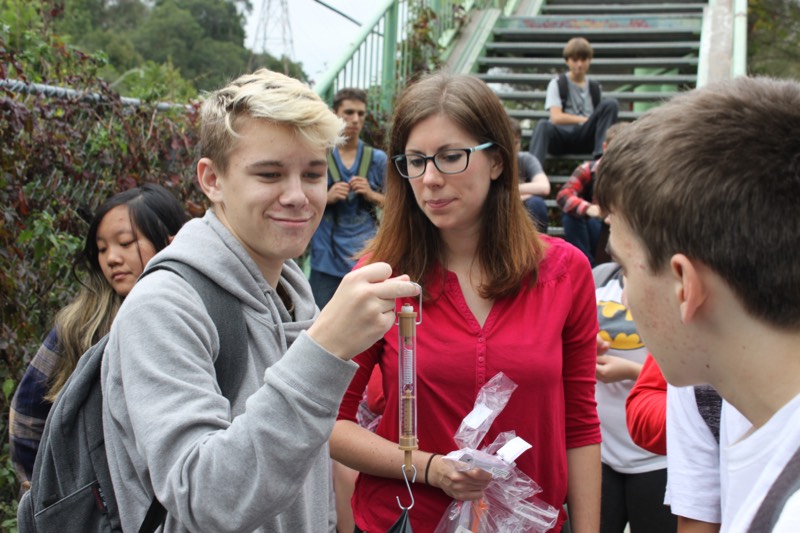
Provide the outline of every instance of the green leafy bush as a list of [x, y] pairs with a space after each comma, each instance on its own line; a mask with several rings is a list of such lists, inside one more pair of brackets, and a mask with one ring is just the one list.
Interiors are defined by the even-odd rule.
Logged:
[[[81, 249], [88, 226], [85, 218], [109, 195], [145, 182], [158, 182], [174, 192], [193, 216], [201, 215], [206, 202], [194, 181], [197, 105], [193, 103], [159, 111], [155, 104], [129, 105], [98, 75], [106, 63], [102, 55], [87, 55], [73, 48], [48, 29], [47, 19], [28, 2], [12, 1], [0, 6], [0, 78], [72, 89], [75, 95], [65, 98], [0, 89], [0, 213], [0, 367], [0, 444], [0, 529], [14, 531], [18, 485], [8, 457], [7, 433], [9, 401], [24, 369], [51, 326], [56, 311], [70, 300], [78, 285], [71, 269], [77, 252]], [[142, 72], [149, 93], [139, 95], [153, 99], [183, 91], [179, 96], [194, 94], [176, 82], [176, 73], [168, 66], [147, 65]]]

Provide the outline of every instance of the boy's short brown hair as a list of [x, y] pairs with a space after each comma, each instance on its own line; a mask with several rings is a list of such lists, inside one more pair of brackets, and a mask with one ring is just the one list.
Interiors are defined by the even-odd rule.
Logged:
[[605, 143], [610, 145], [611, 141], [623, 131], [631, 122], [618, 122], [611, 125], [607, 130], [605, 136]]
[[367, 102], [367, 94], [365, 90], [358, 88], [347, 87], [341, 89], [334, 95], [332, 108], [336, 113], [344, 100], [351, 100], [363, 102], [366, 106]]
[[800, 82], [742, 77], [680, 94], [628, 125], [608, 147], [599, 169], [594, 188], [595, 197], [602, 210], [624, 220], [643, 245], [650, 271], [658, 274], [668, 267], [672, 256], [680, 253], [707, 266], [726, 282], [752, 316], [777, 327], [800, 330], [800, 217], [797, 213], [800, 193]]
[[565, 60], [570, 59], [592, 59], [593, 55], [593, 50], [588, 40], [582, 37], [574, 37], [568, 41], [563, 50], [563, 57]]

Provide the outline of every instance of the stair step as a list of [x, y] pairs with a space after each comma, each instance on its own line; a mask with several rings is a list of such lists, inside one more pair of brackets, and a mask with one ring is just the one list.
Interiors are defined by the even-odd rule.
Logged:
[[[601, 58], [621, 56], [628, 57], [634, 57], [638, 54], [650, 57], [658, 55], [663, 56], [680, 56], [697, 53], [700, 47], [698, 39], [693, 41], [673, 42], [645, 42], [591, 43], [594, 51], [595, 61]], [[548, 56], [559, 58], [563, 66], [564, 62], [562, 55], [565, 42], [497, 42], [487, 43], [486, 48], [488, 53], [523, 55]]]
[[[489, 83], [506, 106], [509, 116], [523, 121], [523, 146], [527, 146], [535, 121], [549, 119], [549, 112], [542, 109], [546, 94], [545, 87], [557, 72], [567, 71], [562, 54], [565, 43], [572, 37], [583, 36], [591, 42], [595, 52], [589, 75], [604, 86], [604, 97], [617, 99], [621, 105], [619, 120], [635, 120], [645, 112], [631, 110], [634, 103], [657, 104], [672, 97], [680, 90], [693, 88], [696, 84], [704, 10], [708, 0], [612, 0], [608, 2], [587, 0], [546, 0], [538, 17], [504, 17], [498, 20], [493, 32], [493, 41], [485, 44], [485, 56], [478, 58], [476, 67], [490, 71], [476, 76]], [[548, 234], [563, 237], [564, 231], [560, 224], [562, 212], [555, 199], [557, 192], [569, 179], [571, 169], [592, 157], [587, 154], [566, 154], [555, 156], [549, 153], [543, 164], [557, 173], [549, 176], [553, 192], [545, 200], [552, 226], [548, 227]], [[633, 74], [640, 69], [651, 69], [649, 74]], [[508, 107], [528, 107], [534, 109], [508, 109]], [[635, 88], [650, 89], [636, 92]]]
[[[533, 119], [537, 120], [549, 118], [549, 111], [541, 110], [511, 109], [513, 110], [507, 110], [508, 115], [517, 119]], [[625, 121], [632, 121], [642, 116], [645, 112], [627, 111], [620, 110], [618, 113], [618, 119]]]
[[[607, 2], [598, 2], [593, 5], [659, 5], [665, 3], [660, 0], [615, 0]], [[562, 6], [580, 4], [585, 4], [585, 1], [582, 2], [573, 0], [547, 0], [547, 6]], [[709, 0], [682, 0], [681, 3], [689, 5], [707, 5]]]
[[[689, 85], [693, 87], [696, 82], [696, 75], [665, 74], [661, 75], [642, 75], [626, 74], [622, 75], [610, 74], [592, 75], [591, 77], [606, 87], [625, 85], [631, 85], [638, 86], [647, 84], [666, 85]], [[500, 73], [477, 74], [478, 78], [488, 83], [535, 84], [545, 85], [554, 77], [551, 73], [536, 74]]]
[[549, 2], [541, 8], [542, 14], [551, 15], [574, 15], [578, 16], [600, 14], [692, 14], [702, 13], [705, 3], [670, 3], [666, 2], [654, 4], [635, 3], [625, 4], [615, 4], [607, 3], [559, 5]]
[[664, 41], [675, 40], [699, 39], [699, 30], [697, 31], [681, 28], [538, 28], [529, 30], [513, 29], [494, 29], [495, 36], [504, 40], [531, 41], [553, 41], [561, 43], [561, 48], [571, 37], [582, 36], [588, 39], [594, 47], [594, 42], [616, 42], [630, 40]]
[[[640, 92], [626, 91], [607, 92], [603, 91], [603, 97], [612, 98], [616, 99], [621, 102], [657, 102], [667, 100], [677, 93], [673, 91], [644, 91]], [[546, 95], [546, 91], [543, 90], [539, 91], [495, 91], [500, 99], [506, 101], [537, 101], [544, 102]]]
[[570, 154], [557, 154], [559, 155], [548, 154], [548, 160], [560, 160], [575, 161], [576, 165], [588, 160], [592, 159], [592, 155], [589, 153], [574, 153]]
[[571, 176], [567, 175], [548, 175], [548, 179], [552, 185], [556, 185], [560, 186], [565, 184]]
[[696, 40], [702, 29], [702, 16], [678, 16], [670, 15], [634, 16], [602, 15], [592, 16], [556, 16], [546, 15], [534, 17], [505, 17], [499, 20], [493, 32], [497, 40], [536, 41], [557, 41], [565, 42], [576, 35], [582, 35], [588, 38], [591, 42], [656, 41]]
[[[695, 72], [698, 64], [698, 57], [670, 58], [651, 58], [594, 58], [591, 63], [591, 70], [593, 74], [613, 68], [663, 68], [670, 69], [693, 68]], [[487, 67], [533, 67], [541, 69], [555, 68], [563, 71], [565, 62], [562, 58], [538, 58], [500, 57], [493, 56], [478, 58], [478, 64]]]

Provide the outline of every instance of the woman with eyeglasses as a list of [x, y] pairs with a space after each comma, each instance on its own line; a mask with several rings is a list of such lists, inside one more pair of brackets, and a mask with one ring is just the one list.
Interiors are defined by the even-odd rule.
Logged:
[[[438, 72], [406, 88], [396, 105], [391, 133], [385, 208], [381, 228], [364, 252], [359, 265], [383, 260], [423, 286], [422, 322], [417, 328], [418, 450], [411, 455], [418, 475], [412, 487], [415, 503], [409, 514], [415, 533], [433, 531], [452, 500], [479, 500], [492, 476], [479, 468], [460, 473], [443, 455], [459, 448], [452, 438], [463, 418], [472, 411], [478, 390], [498, 372], [502, 371], [519, 386], [480, 446], [493, 442], [500, 432], [512, 430], [533, 446], [516, 460], [517, 465], [543, 488], [538, 496], [558, 509], [568, 502], [573, 533], [596, 532], [599, 526], [600, 488], [600, 433], [594, 397], [597, 321], [594, 288], [589, 262], [578, 250], [563, 241], [538, 234], [518, 198], [516, 156], [511, 126], [498, 98], [485, 83], [473, 77]], [[385, 532], [399, 515], [398, 502], [410, 504], [402, 472], [403, 453], [398, 447], [398, 332], [395, 326], [377, 343], [354, 359], [361, 366], [346, 394], [331, 439], [332, 457], [360, 472], [352, 502], [357, 531]], [[357, 406], [374, 364], [380, 366], [387, 403], [381, 422], [374, 435], [354, 422]], [[553, 531], [560, 531], [566, 516], [563, 511]]]

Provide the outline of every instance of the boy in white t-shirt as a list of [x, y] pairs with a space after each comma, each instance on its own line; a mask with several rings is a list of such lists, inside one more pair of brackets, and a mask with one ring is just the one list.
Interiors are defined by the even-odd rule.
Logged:
[[[755, 518], [758, 531], [791, 531], [800, 514], [799, 498], [790, 498], [783, 507], [783, 494], [765, 496], [800, 446], [800, 219], [797, 215], [800, 195], [800, 83], [759, 78], [739, 78], [682, 94], [648, 113], [624, 130], [606, 152], [594, 189], [600, 209], [609, 214], [611, 255], [625, 269], [628, 304], [638, 328], [667, 380], [675, 386], [709, 383], [753, 425], [723, 450], [722, 491], [737, 500], [736, 504], [723, 503], [722, 532], [748, 532]], [[774, 519], [760, 522], [761, 503], [775, 508]]]
[[668, 478], [666, 501], [675, 515], [679, 516], [679, 533], [717, 533], [724, 515], [727, 523], [732, 517], [731, 513], [740, 503], [739, 498], [744, 495], [740, 490], [727, 495], [728, 448], [742, 438], [753, 425], [726, 401], [717, 407], [718, 423], [716, 435], [712, 429], [710, 423], [704, 418], [695, 387], [675, 387], [668, 384], [667, 397], [667, 415], [666, 419]]

